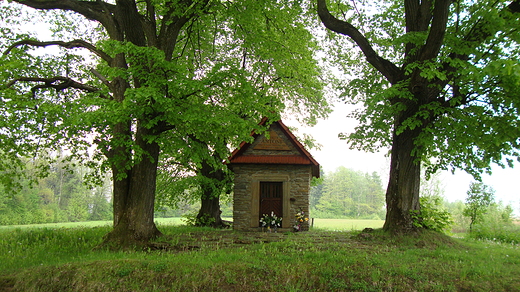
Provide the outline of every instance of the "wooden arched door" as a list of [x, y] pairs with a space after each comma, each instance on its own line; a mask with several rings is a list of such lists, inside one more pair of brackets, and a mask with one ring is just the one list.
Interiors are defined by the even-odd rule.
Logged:
[[283, 216], [283, 182], [260, 182], [260, 195], [259, 197], [260, 201], [259, 220], [265, 213], [270, 215], [272, 211], [276, 216], [281, 217]]

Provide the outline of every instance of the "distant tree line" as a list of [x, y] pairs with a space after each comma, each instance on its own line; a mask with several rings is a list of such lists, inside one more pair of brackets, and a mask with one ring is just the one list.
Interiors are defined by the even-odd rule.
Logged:
[[[0, 225], [36, 224], [43, 223], [76, 222], [94, 220], [112, 220], [111, 189], [110, 180], [100, 181], [100, 185], [88, 186], [84, 180], [86, 168], [82, 166], [66, 163], [67, 157], [58, 156], [54, 163], [41, 165], [43, 160], [37, 158], [26, 161], [27, 171], [25, 178], [21, 178], [17, 183], [18, 187], [14, 190], [9, 190], [0, 185]], [[32, 173], [43, 170], [49, 174], [44, 178], [36, 179]]]
[[333, 172], [322, 174], [322, 184], [311, 187], [310, 198], [311, 216], [318, 218], [349, 218], [372, 219], [384, 219], [385, 215], [385, 192], [383, 188], [380, 176], [375, 171], [371, 174], [353, 170], [343, 167], [339, 167]]

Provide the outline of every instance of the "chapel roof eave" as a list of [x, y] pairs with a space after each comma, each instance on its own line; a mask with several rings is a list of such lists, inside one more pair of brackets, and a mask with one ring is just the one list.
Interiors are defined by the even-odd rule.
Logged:
[[[287, 136], [292, 145], [297, 149], [300, 155], [242, 155], [252, 143], [242, 142], [238, 148], [234, 150], [229, 158], [229, 164], [276, 164], [299, 165], [311, 165], [312, 176], [318, 178], [320, 177], [320, 168], [319, 164], [298, 140], [285, 124], [280, 119], [272, 124], [278, 124], [283, 133]], [[267, 118], [263, 118], [259, 125], [264, 125], [268, 122]], [[253, 131], [250, 135], [256, 138], [260, 135]]]

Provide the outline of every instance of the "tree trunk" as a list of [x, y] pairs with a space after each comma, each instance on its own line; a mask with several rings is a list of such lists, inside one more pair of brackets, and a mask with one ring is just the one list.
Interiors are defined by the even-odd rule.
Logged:
[[407, 130], [397, 135], [395, 126], [394, 130], [392, 144], [389, 181], [386, 194], [386, 198], [387, 210], [386, 219], [383, 230], [399, 233], [408, 232], [414, 229], [411, 211], [412, 212], [420, 210], [419, 198], [420, 186], [420, 161], [417, 161], [415, 156], [412, 155], [415, 147], [414, 142], [420, 132], [421, 127], [411, 130]]
[[[151, 134], [153, 135], [153, 131], [139, 126], [136, 136], [136, 144], [146, 153], [128, 170], [122, 170], [120, 165], [115, 165], [112, 167], [114, 178], [113, 194], [114, 210], [114, 229], [105, 238], [105, 244], [123, 247], [145, 245], [148, 241], [161, 235], [154, 222], [154, 208], [156, 185], [157, 167], [160, 149], [159, 145], [155, 142], [146, 142], [144, 137]], [[126, 177], [122, 179], [117, 178], [123, 171]]]
[[[201, 207], [196, 218], [196, 226], [210, 226], [216, 228], [229, 227], [221, 218], [220, 201], [220, 193], [222, 190], [214, 185], [215, 181], [222, 182], [224, 179], [224, 172], [220, 169], [215, 169], [208, 163], [204, 161], [200, 170], [200, 174], [205, 178], [202, 184]], [[207, 179], [213, 181], [213, 183], [209, 181], [204, 181]]]
[[201, 207], [197, 216], [197, 226], [210, 226], [216, 228], [225, 227], [226, 225], [221, 218], [220, 201], [219, 203], [220, 196], [214, 196], [211, 191], [207, 192], [204, 192], [201, 199]]

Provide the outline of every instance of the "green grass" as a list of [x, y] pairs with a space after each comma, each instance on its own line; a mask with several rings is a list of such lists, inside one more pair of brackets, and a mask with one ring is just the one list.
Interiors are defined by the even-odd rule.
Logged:
[[382, 228], [385, 220], [372, 220], [340, 219], [325, 219], [315, 218], [314, 221], [314, 228], [330, 230], [345, 231], [358, 230], [362, 230], [365, 228], [371, 228], [375, 229], [378, 228]]
[[[384, 220], [373, 220], [339, 219], [324, 219], [316, 218], [314, 221], [314, 228], [329, 230], [344, 231], [361, 230], [365, 228], [380, 228], [384, 225]], [[110, 226], [113, 221], [88, 221], [84, 222], [53, 223], [45, 224], [17, 225], [0, 226], [0, 231], [4, 230], [24, 228], [68, 228], [87, 227]], [[155, 221], [159, 226], [164, 225], [183, 225], [185, 224], [179, 216], [174, 218], [156, 218]], [[232, 218], [222, 218], [226, 220], [232, 220]]]
[[[0, 226], [0, 230], [10, 229], [29, 228], [67, 228], [88, 227], [111, 226], [113, 221], [86, 221], [84, 222], [76, 222], [54, 223], [40, 224], [18, 225], [14, 225]], [[178, 217], [176, 218], [156, 218], [155, 221], [158, 225], [181, 225], [185, 223]]]
[[157, 244], [170, 245], [170, 249], [141, 252], [112, 252], [94, 249], [101, 241], [103, 235], [110, 230], [110, 226], [67, 228], [26, 228], [4, 229], [0, 234], [0, 290], [19, 291], [276, 291], [520, 291], [520, 250], [518, 245], [500, 244], [495, 242], [454, 239], [428, 231], [417, 236], [391, 237], [378, 230], [365, 236], [358, 236], [359, 232], [314, 230], [300, 233], [244, 233], [227, 230], [200, 229], [191, 227], [164, 224], [161, 228], [165, 235]]
[[86, 221], [84, 222], [76, 222], [54, 223], [39, 224], [17, 225], [10, 225], [0, 226], [0, 232], [3, 230], [24, 229], [29, 228], [67, 228], [88, 227], [110, 226], [113, 221]]

